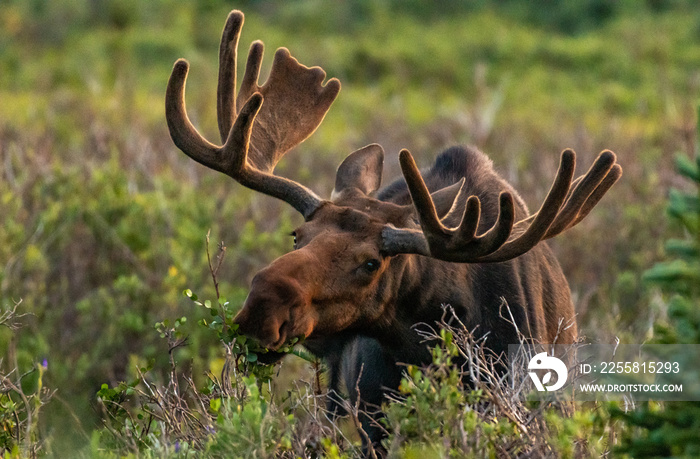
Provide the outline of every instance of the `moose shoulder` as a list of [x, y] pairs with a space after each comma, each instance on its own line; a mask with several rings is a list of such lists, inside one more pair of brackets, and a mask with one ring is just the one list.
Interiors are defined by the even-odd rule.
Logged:
[[[332, 386], [337, 386], [342, 374], [348, 387], [357, 387], [363, 404], [381, 404], [385, 388], [397, 388], [401, 374], [397, 362], [421, 364], [430, 354], [413, 329], [416, 323], [434, 323], [444, 314], [441, 305], [450, 304], [467, 327], [487, 336], [487, 344], [498, 353], [517, 340], [510, 316], [521, 332], [542, 342], [569, 343], [576, 339], [575, 316], [568, 285], [556, 259], [544, 241], [579, 223], [622, 174], [613, 152], [603, 151], [586, 174], [574, 180], [575, 153], [565, 149], [553, 185], [539, 210], [532, 216], [515, 190], [495, 172], [490, 160], [476, 149], [456, 147], [443, 152], [431, 167], [421, 173], [407, 149], [399, 154], [403, 177], [380, 190], [384, 153], [379, 145], [369, 145], [349, 155], [339, 167], [332, 196], [327, 201], [299, 183], [273, 174], [276, 163], [317, 129], [341, 88], [336, 78], [323, 85], [325, 71], [300, 65], [284, 48], [277, 50], [267, 83], [257, 84], [263, 53], [262, 42], [252, 43], [240, 91], [235, 95], [237, 45], [244, 17], [236, 10], [230, 14], [222, 36], [217, 102], [222, 147], [206, 141], [187, 118], [183, 93], [189, 64], [181, 59], [175, 64], [166, 92], [166, 116], [173, 142], [186, 154], [203, 165], [229, 175], [244, 186], [286, 201], [301, 213], [305, 222], [294, 231], [294, 248], [255, 275], [245, 304], [235, 319], [243, 331], [274, 351], [294, 337], [303, 336], [309, 350], [329, 360]], [[382, 437], [369, 418], [363, 422], [372, 442]], [[501, 314], [504, 303], [511, 309], [508, 315]]]

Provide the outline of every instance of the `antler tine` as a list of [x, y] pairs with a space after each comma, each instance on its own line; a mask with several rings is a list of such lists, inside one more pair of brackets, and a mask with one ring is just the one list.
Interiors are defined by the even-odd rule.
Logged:
[[258, 84], [258, 81], [264, 53], [264, 45], [262, 41], [256, 39], [250, 46], [246, 63], [245, 72], [242, 80], [240, 89], [235, 103], [239, 106], [245, 103], [246, 100], [256, 92], [260, 92], [261, 88]]
[[237, 50], [240, 34], [244, 21], [244, 16], [242, 12], [236, 10], [229, 13], [221, 38], [219, 56], [219, 67], [217, 93], [217, 117], [219, 130], [222, 143], [226, 142], [234, 120], [237, 115], [235, 93], [236, 87], [237, 65]]
[[477, 196], [470, 196], [465, 207], [462, 217], [458, 226], [457, 227], [457, 237], [461, 240], [466, 242], [475, 239], [480, 219], [481, 209], [480, 210], [481, 204]]
[[[586, 174], [578, 178], [572, 185], [571, 190], [567, 198], [566, 202], [547, 232], [545, 239], [553, 237], [570, 227], [573, 222], [577, 220], [579, 213], [586, 203], [595, 193], [599, 200], [610, 187], [614, 184], [616, 180], [611, 183], [606, 182], [606, 187], [598, 191], [599, 188], [614, 167], [621, 170], [620, 166], [615, 164], [616, 158], [613, 152], [606, 150], [601, 153], [587, 172]], [[589, 207], [588, 212], [597, 203], [597, 199], [593, 205]]]
[[[507, 241], [512, 230], [514, 219], [514, 207], [512, 195], [506, 192], [501, 194], [499, 201], [499, 216], [494, 226], [480, 236], [476, 236], [480, 215], [480, 200], [475, 196], [471, 196], [467, 201], [460, 224], [455, 228], [448, 228], [443, 223], [447, 218], [439, 219], [430, 193], [411, 154], [408, 150], [401, 150], [400, 155], [400, 164], [414, 204], [423, 231], [422, 235], [427, 243], [431, 256], [445, 260], [466, 262], [476, 260], [481, 256], [495, 251]], [[425, 246], [422, 241], [418, 241], [421, 248]]]
[[[590, 213], [590, 212], [602, 198], [605, 194], [622, 176], [622, 169], [619, 164], [615, 164], [610, 170], [603, 180], [599, 185], [591, 194], [581, 207], [576, 217], [565, 229], [571, 228], [577, 224]], [[553, 234], [550, 237], [557, 235]]]
[[[604, 151], [585, 175], [580, 176], [573, 181], [565, 203], [556, 220], [550, 227], [544, 239], [548, 239], [578, 224], [592, 209], [612, 186], [618, 181], [622, 174], [622, 168], [617, 164], [610, 164], [616, 160], [613, 153], [609, 151]], [[534, 220], [536, 214], [518, 222], [518, 226], [526, 227]], [[587, 186], [579, 186], [586, 178]]]
[[262, 87], [257, 84], [263, 53], [263, 42], [254, 42], [251, 46], [244, 77], [239, 94], [235, 98], [237, 46], [244, 19], [242, 12], [233, 11], [229, 15], [223, 31], [219, 55], [219, 75], [217, 93], [217, 110], [219, 131], [224, 145], [220, 147], [213, 144], [200, 135], [187, 116], [184, 95], [189, 64], [181, 59], [175, 63], [166, 91], [166, 118], [174, 143], [192, 159], [210, 168], [225, 173], [249, 188], [286, 201], [308, 218], [323, 200], [299, 183], [271, 174], [275, 167], [284, 154], [303, 141], [317, 129], [340, 90], [338, 79], [332, 79], [323, 85], [326, 73], [318, 67], [308, 68], [298, 63], [285, 48], [280, 48], [276, 53], [268, 81]]
[[497, 251], [506, 243], [510, 236], [514, 225], [515, 215], [513, 196], [507, 192], [502, 192], [499, 197], [499, 214], [496, 223], [485, 233], [481, 236], [477, 237], [472, 243], [476, 242], [479, 244], [472, 248], [467, 246], [463, 249], [463, 253], [458, 255], [461, 259], [465, 259], [469, 261], [479, 261], [482, 257]]
[[[461, 222], [456, 228], [448, 228], [444, 224], [448, 217], [439, 220], [430, 194], [410, 153], [406, 150], [402, 151], [400, 157], [401, 166], [416, 210], [421, 224], [422, 232], [410, 229], [384, 228], [384, 250], [388, 253], [414, 253], [431, 256], [445, 261], [481, 263], [506, 261], [518, 257], [531, 249], [541, 241], [557, 234], [573, 226], [586, 216], [602, 197], [621, 176], [622, 170], [612, 152], [604, 150], [586, 174], [572, 182], [575, 166], [575, 153], [568, 149], [563, 151], [556, 177], [548, 194], [537, 213], [514, 224], [515, 213], [513, 197], [509, 192], [502, 192], [499, 199], [499, 213], [496, 223], [480, 236], [476, 236], [480, 215], [480, 200], [472, 195], [466, 202]], [[454, 206], [449, 213], [450, 219], [456, 212]], [[518, 228], [517, 235], [513, 235], [513, 227]]]
[[562, 152], [560, 163], [556, 177], [550, 190], [541, 207], [522, 234], [507, 242], [498, 250], [481, 258], [479, 262], [492, 262], [509, 260], [527, 252], [543, 239], [550, 227], [556, 219], [569, 191], [572, 181], [575, 168], [575, 154], [573, 150], [567, 149]]
[[[408, 187], [424, 233], [432, 235], [447, 234], [448, 230], [441, 222], [439, 218], [433, 201], [429, 191], [412, 156], [408, 150], [404, 149], [400, 151], [399, 158], [401, 168]], [[479, 215], [479, 210], [477, 206], [477, 213], [475, 217], [478, 221]]]
[[184, 94], [189, 67], [189, 63], [183, 59], [179, 59], [174, 65], [166, 90], [166, 102], [165, 107], [166, 119], [171, 136], [176, 146], [194, 160], [217, 171], [226, 173], [219, 156], [220, 148], [212, 144], [200, 135], [189, 119], [187, 114]]

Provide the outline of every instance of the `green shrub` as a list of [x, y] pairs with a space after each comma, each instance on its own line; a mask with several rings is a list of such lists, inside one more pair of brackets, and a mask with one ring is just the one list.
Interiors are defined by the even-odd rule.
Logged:
[[[688, 191], [672, 190], [668, 207], [668, 217], [684, 237], [680, 239], [669, 239], [666, 244], [666, 252], [671, 259], [657, 264], [645, 273], [644, 280], [658, 286], [668, 295], [668, 321], [655, 326], [655, 342], [665, 344], [700, 344], [700, 155], [693, 161], [684, 156], [678, 156], [676, 162], [679, 173], [692, 182]], [[613, 407], [612, 413], [628, 426], [618, 451], [628, 454], [632, 457], [681, 457], [688, 458], [700, 456], [700, 401], [678, 401], [659, 404], [652, 402], [642, 403], [636, 410], [627, 413]]]
[[[51, 398], [55, 392], [44, 386], [44, 375], [48, 368], [48, 361], [35, 362], [32, 369], [21, 374], [16, 362], [16, 350], [12, 344], [7, 354], [0, 357], [0, 457], [7, 459], [34, 457], [45, 451], [44, 444], [46, 440], [40, 432], [40, 414], [44, 406]], [[13, 335], [21, 328], [22, 318], [28, 314], [17, 313], [21, 300], [10, 307], [2, 305], [0, 309], [0, 337], [6, 331]], [[11, 336], [9, 341], [16, 345], [16, 336]]]
[[[432, 457], [599, 457], [609, 452], [608, 437], [614, 429], [609, 414], [595, 405], [557, 401], [529, 402], [521, 384], [510, 383], [526, 378], [526, 371], [510, 373], [506, 379], [498, 370], [499, 362], [483, 347], [483, 341], [475, 340], [469, 330], [441, 323], [439, 332], [429, 331], [422, 336], [439, 343], [433, 350], [433, 363], [426, 368], [421, 369], [409, 366], [398, 393], [387, 406], [385, 424], [388, 434], [385, 445], [391, 457], [418, 457], [425, 453]], [[455, 366], [456, 361], [462, 362], [461, 366]]]

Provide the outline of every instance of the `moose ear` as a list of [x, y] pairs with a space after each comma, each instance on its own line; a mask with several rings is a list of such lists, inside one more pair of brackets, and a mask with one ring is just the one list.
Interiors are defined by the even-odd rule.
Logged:
[[[435, 207], [436, 213], [439, 219], [450, 226], [455, 226], [459, 224], [466, 208], [468, 197], [465, 186], [465, 178], [461, 178], [458, 182], [438, 190], [430, 194], [432, 200]], [[413, 203], [402, 206], [408, 215], [414, 215], [416, 209]]]
[[463, 177], [461, 180], [451, 185], [436, 191], [431, 194], [438, 217], [441, 219], [453, 214], [459, 214], [460, 218], [466, 204], [466, 195], [463, 191], [465, 180]]
[[381, 184], [384, 156], [383, 148], [377, 144], [371, 144], [350, 154], [341, 164], [338, 168], [336, 176], [335, 186], [331, 196], [332, 201], [342, 192], [347, 189], [356, 188], [368, 195], [377, 190]]

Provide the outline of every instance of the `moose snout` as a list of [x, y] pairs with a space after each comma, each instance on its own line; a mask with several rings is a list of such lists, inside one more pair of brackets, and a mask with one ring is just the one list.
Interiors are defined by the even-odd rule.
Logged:
[[241, 310], [234, 319], [235, 323], [239, 324], [239, 331], [243, 334], [258, 340], [262, 345], [272, 350], [279, 349], [288, 339], [302, 335], [307, 336], [310, 332], [309, 321], [304, 312], [307, 308], [303, 293], [296, 282], [292, 279], [279, 278], [263, 271], [254, 276], [250, 292]]
[[276, 318], [262, 313], [262, 308], [258, 307], [250, 307], [247, 300], [244, 307], [237, 315], [233, 321], [239, 325], [239, 332], [247, 336], [257, 340], [264, 346], [275, 350], [275, 344], [280, 341], [280, 323]]

